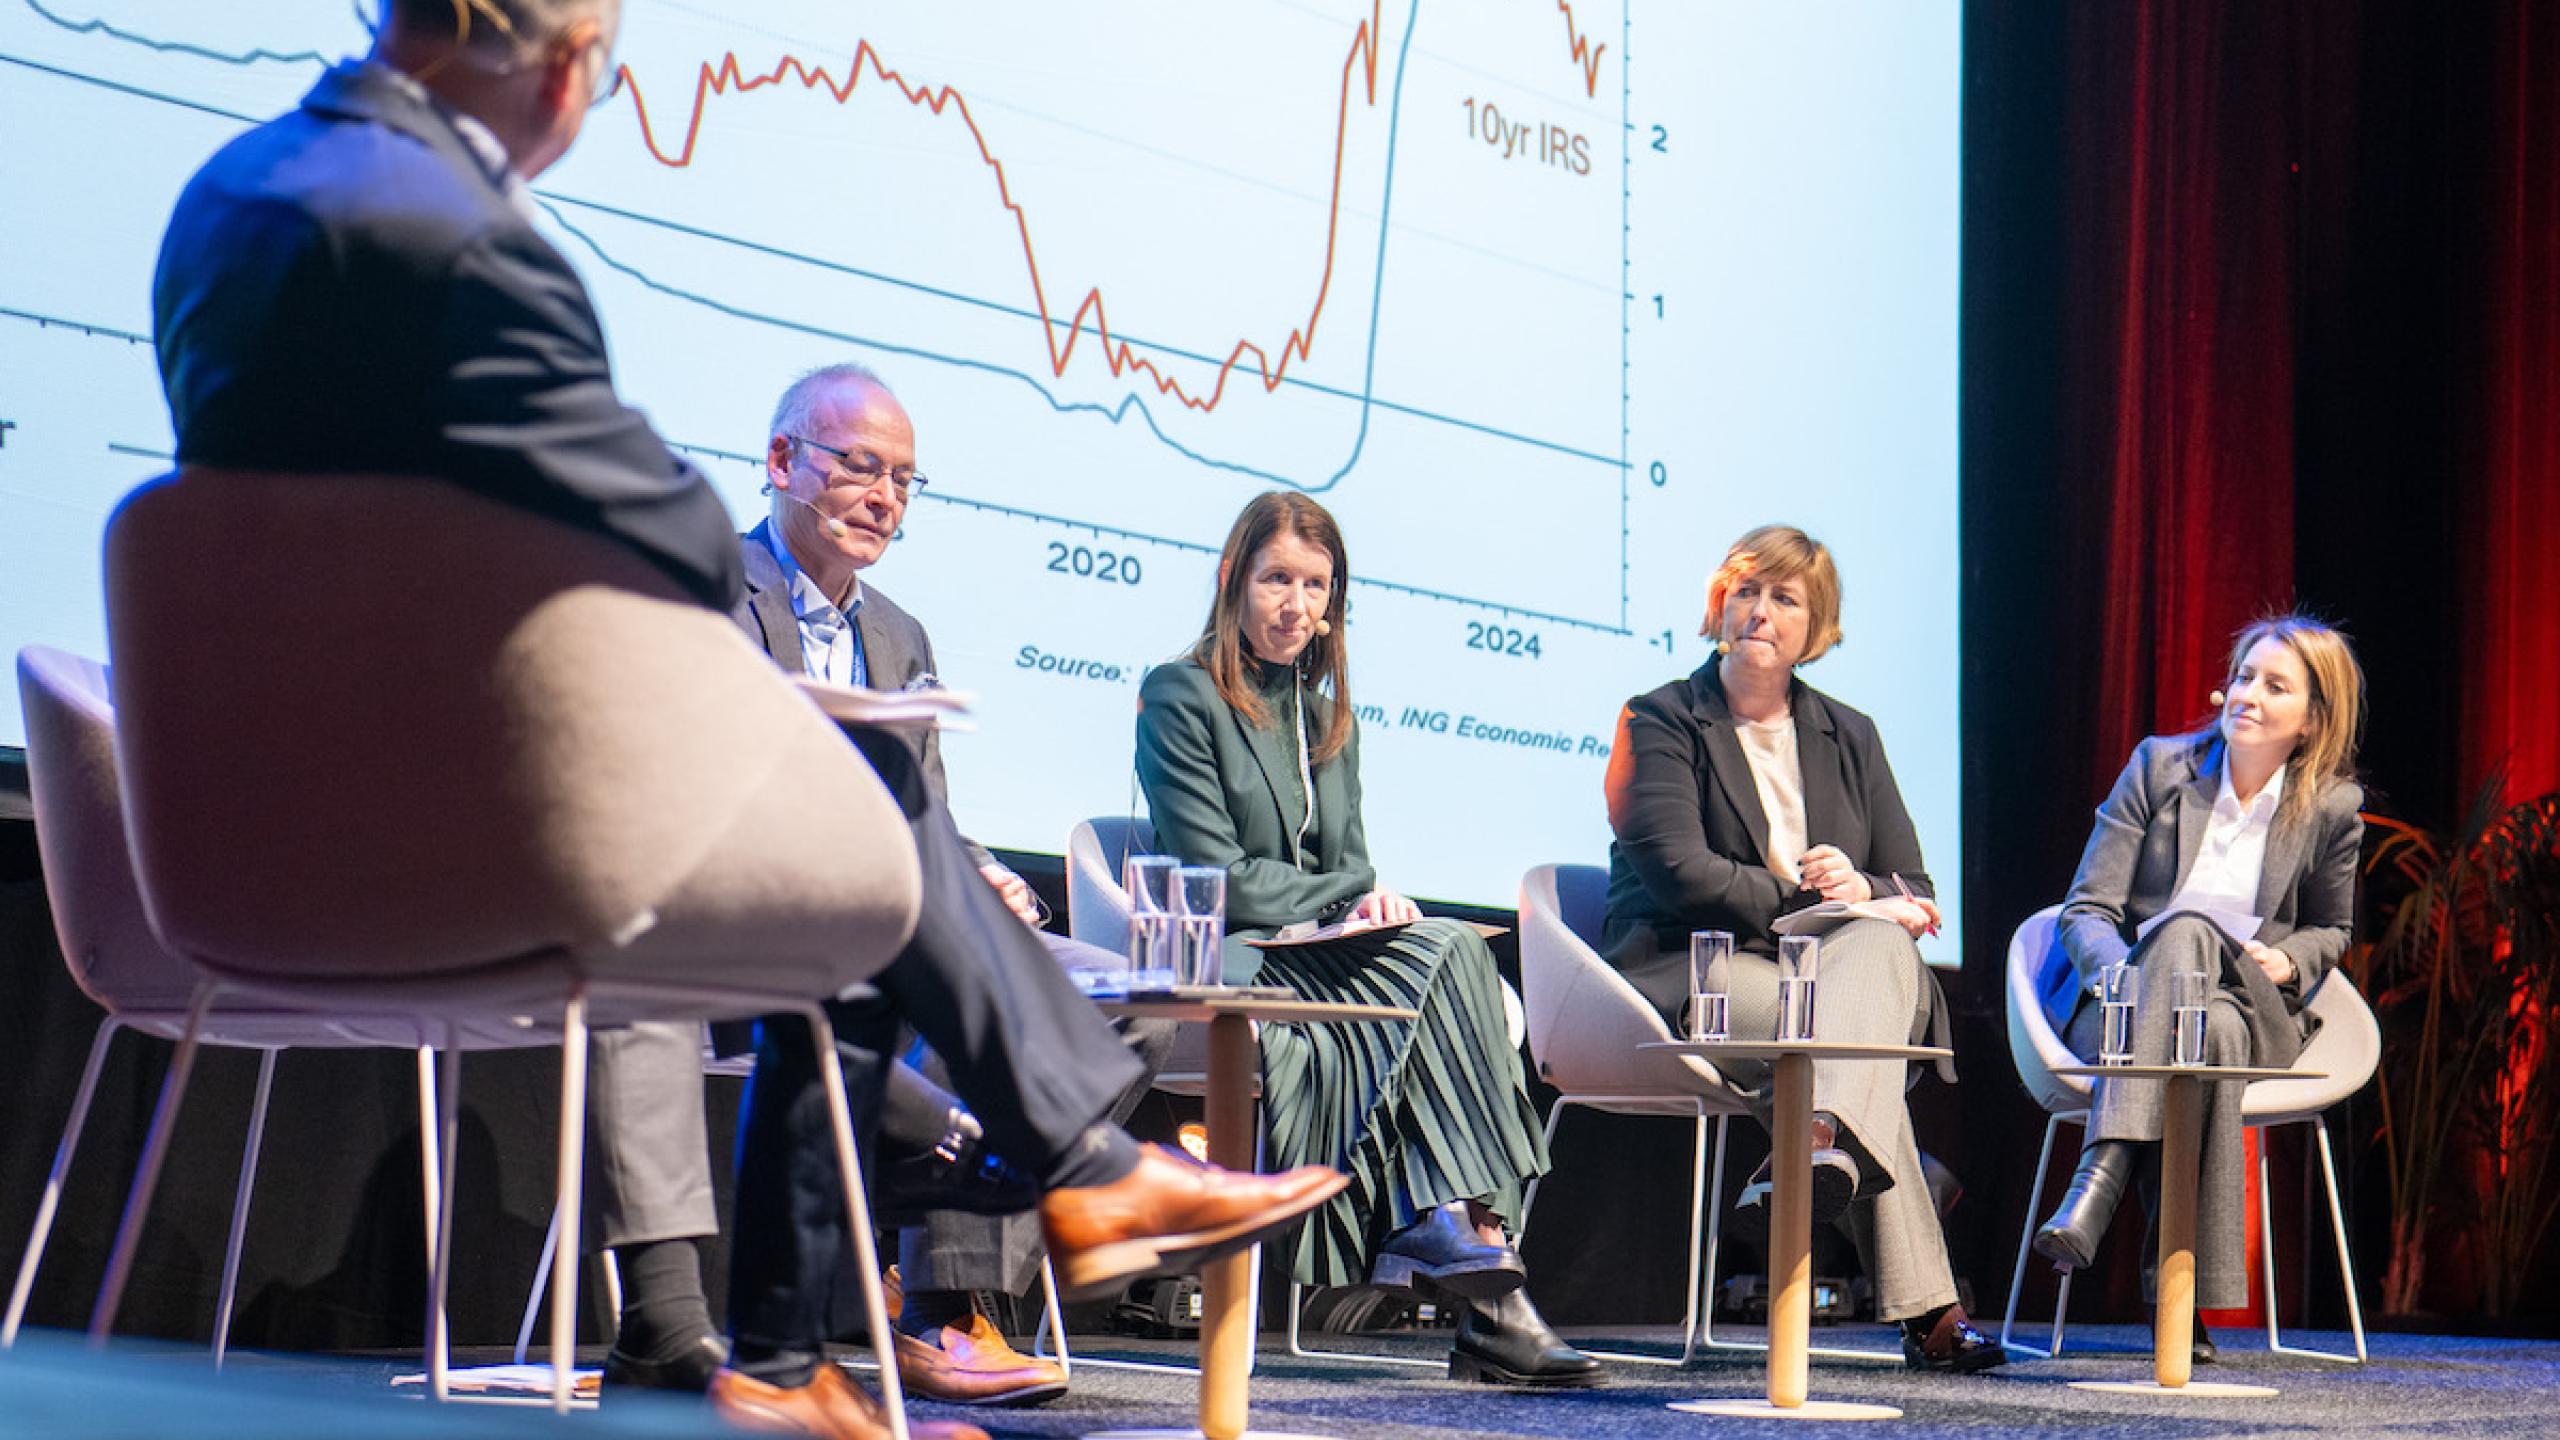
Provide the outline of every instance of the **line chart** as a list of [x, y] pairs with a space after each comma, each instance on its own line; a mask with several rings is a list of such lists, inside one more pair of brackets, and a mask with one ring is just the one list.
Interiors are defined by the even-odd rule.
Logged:
[[1564, 21], [1573, 61], [1582, 71], [1586, 95], [1596, 99], [1601, 56], [1609, 47], [1604, 43], [1594, 44], [1579, 31], [1570, 0], [1557, 0], [1557, 7]]
[[790, 54], [780, 57], [769, 72], [746, 76], [735, 52], [701, 66], [682, 140], [671, 153], [660, 145], [640, 83], [626, 65], [622, 72], [648, 153], [660, 164], [676, 170], [690, 166], [711, 97], [748, 94], [795, 77], [805, 89], [827, 91], [841, 106], [853, 97], [866, 71], [936, 117], [951, 112], [967, 130], [1017, 231], [1052, 374], [1064, 376], [1089, 323], [1114, 378], [1133, 372], [1145, 375], [1158, 392], [1204, 414], [1218, 408], [1233, 373], [1250, 355], [1265, 391], [1278, 389], [1291, 363], [1309, 354], [1330, 293], [1340, 237], [1343, 155], [1351, 124], [1355, 67], [1364, 103], [1374, 110], [1377, 98], [1379, 0], [1372, 0], [1371, 15], [1359, 24], [1341, 66], [1331, 190], [1327, 210], [1323, 264], [1307, 318], [1277, 345], [1278, 357], [1253, 340], [1239, 338], [1219, 365], [1207, 393], [1197, 396], [1125, 342], [1114, 342], [1100, 287], [1088, 288], [1065, 323], [1066, 338], [1061, 344], [1027, 213], [1014, 197], [1002, 162], [993, 152], [965, 97], [953, 86], [912, 83], [888, 65], [868, 38], [859, 42], [840, 85], [825, 66], [813, 66]]

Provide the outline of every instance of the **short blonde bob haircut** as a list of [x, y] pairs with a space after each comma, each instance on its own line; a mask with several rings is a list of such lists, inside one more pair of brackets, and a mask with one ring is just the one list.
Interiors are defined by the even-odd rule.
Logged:
[[1797, 579], [1805, 591], [1808, 610], [1807, 644], [1798, 664], [1813, 662], [1844, 639], [1839, 621], [1843, 589], [1829, 548], [1794, 526], [1772, 524], [1752, 529], [1732, 544], [1719, 568], [1707, 580], [1705, 616], [1699, 634], [1721, 640], [1726, 598], [1745, 577], [1758, 576], [1765, 586]]

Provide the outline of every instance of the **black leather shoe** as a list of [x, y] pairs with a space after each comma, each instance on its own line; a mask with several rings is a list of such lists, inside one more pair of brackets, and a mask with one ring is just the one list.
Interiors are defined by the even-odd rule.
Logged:
[[1448, 1365], [1448, 1378], [1519, 1388], [1548, 1389], [1593, 1388], [1606, 1382], [1599, 1362], [1572, 1347], [1545, 1322], [1521, 1288], [1498, 1299], [1464, 1304]]
[[2218, 1363], [2218, 1348], [2201, 1321], [2193, 1322], [2191, 1341], [2191, 1358], [2193, 1364], [2201, 1365]]
[[[1816, 1148], [1811, 1157], [1811, 1227], [1817, 1229], [1837, 1219], [1858, 1196], [1859, 1170], [1848, 1152], [1835, 1146]], [[1757, 1247], [1766, 1247], [1773, 1187], [1769, 1162], [1765, 1161], [1739, 1194], [1726, 1234]]]
[[664, 1358], [644, 1359], [626, 1354], [618, 1345], [607, 1353], [602, 1370], [602, 1382], [606, 1385], [700, 1393], [706, 1390], [713, 1375], [727, 1363], [729, 1350], [726, 1340], [709, 1334], [698, 1336]]
[[2002, 1347], [1973, 1327], [1960, 1306], [1950, 1306], [1923, 1334], [1914, 1322], [1906, 1321], [1903, 1326], [1903, 1352], [1907, 1368], [1956, 1374], [1974, 1373], [2004, 1364], [2007, 1357]]
[[2089, 1267], [2135, 1168], [2135, 1145], [2130, 1141], [2094, 1141], [2085, 1148], [2071, 1183], [2055, 1213], [2037, 1230], [2032, 1248], [2064, 1271]]
[[1443, 1206], [1388, 1239], [1372, 1262], [1370, 1284], [1442, 1292], [1467, 1300], [1493, 1300], [1519, 1289], [1525, 1282], [1525, 1269], [1514, 1247], [1487, 1243], [1459, 1217], [1459, 1207]]

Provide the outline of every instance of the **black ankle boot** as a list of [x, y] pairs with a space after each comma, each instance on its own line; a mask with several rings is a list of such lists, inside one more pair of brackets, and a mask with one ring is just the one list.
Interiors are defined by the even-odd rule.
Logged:
[[2134, 1171], [2135, 1145], [2128, 1141], [2094, 1141], [2083, 1150], [2077, 1170], [2060, 1206], [2035, 1234], [2033, 1248], [2064, 1270], [2088, 1267]]
[[1451, 1379], [1525, 1388], [1591, 1388], [1603, 1383], [1605, 1377], [1598, 1362], [1573, 1348], [1545, 1322], [1531, 1303], [1525, 1289], [1516, 1289], [1496, 1300], [1473, 1301], [1464, 1304], [1447, 1370]]

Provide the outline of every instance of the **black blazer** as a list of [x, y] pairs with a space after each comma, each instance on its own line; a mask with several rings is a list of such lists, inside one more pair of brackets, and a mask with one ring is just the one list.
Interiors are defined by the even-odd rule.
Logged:
[[[1607, 772], [1607, 804], [1613, 833], [1604, 954], [1659, 1009], [1672, 1014], [1687, 998], [1687, 936], [1695, 929], [1728, 929], [1741, 949], [1774, 954], [1772, 923], [1780, 914], [1818, 902], [1815, 892], [1791, 889], [1765, 866], [1768, 824], [1721, 685], [1716, 660], [1691, 675], [1633, 699], [1622, 709]], [[1895, 873], [1917, 894], [1935, 897], [1915, 834], [1872, 719], [1796, 679], [1790, 697], [1802, 777], [1808, 845], [1831, 844], [1848, 856], [1878, 895], [1895, 895]]]
[[183, 463], [313, 473], [374, 472], [435, 477], [630, 545], [710, 607], [728, 610], [740, 587], [736, 536], [717, 494], [616, 397], [599, 324], [577, 275], [530, 224], [521, 187], [468, 144], [453, 117], [387, 65], [347, 62], [325, 73], [297, 110], [246, 132], [222, 148], [185, 187], [163, 241], [153, 292], [157, 352]]

